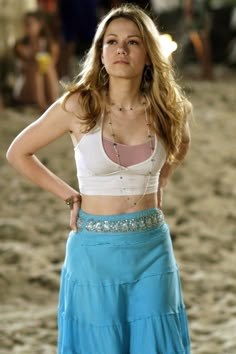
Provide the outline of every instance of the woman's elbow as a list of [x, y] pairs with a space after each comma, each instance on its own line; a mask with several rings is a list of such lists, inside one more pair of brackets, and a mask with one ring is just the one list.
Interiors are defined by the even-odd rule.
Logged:
[[20, 164], [22, 160], [23, 161], [26, 156], [17, 145], [17, 144], [13, 142], [8, 149], [6, 153], [6, 158], [10, 164], [14, 166], [15, 167]]
[[185, 145], [187, 149], [188, 148], [189, 148], [191, 144], [191, 138], [190, 134], [188, 135], [182, 140], [181, 144]]
[[15, 162], [17, 158], [16, 156], [17, 154], [16, 148], [15, 150], [14, 146], [10, 145], [10, 146], [7, 151], [6, 154], [6, 158], [10, 164], [14, 165]]

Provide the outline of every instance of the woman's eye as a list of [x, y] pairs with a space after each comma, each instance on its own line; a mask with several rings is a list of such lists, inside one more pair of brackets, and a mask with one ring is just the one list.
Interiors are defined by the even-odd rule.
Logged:
[[135, 40], [131, 40], [130, 39], [129, 44], [134, 45], [138, 45], [139, 43]]
[[106, 42], [108, 43], [106, 44], [111, 45], [116, 44], [116, 40], [112, 39]]
[[[111, 39], [107, 41], [106, 44], [107, 45], [117, 45], [118, 43], [116, 39]], [[128, 43], [128, 45], [133, 45], [131, 46], [135, 45], [139, 45], [139, 42], [135, 40], [129, 40]], [[119, 44], [122, 45], [124, 44]]]

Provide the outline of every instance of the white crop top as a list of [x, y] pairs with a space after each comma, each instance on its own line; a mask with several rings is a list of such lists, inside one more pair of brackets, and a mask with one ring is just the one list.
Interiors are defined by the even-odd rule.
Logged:
[[[90, 195], [107, 195], [111, 196], [134, 195], [142, 195], [146, 187], [146, 194], [156, 193], [158, 188], [159, 173], [166, 159], [166, 152], [162, 143], [155, 137], [155, 147], [153, 152], [149, 158], [142, 162], [126, 167], [121, 166], [109, 158], [106, 153], [103, 146], [102, 131], [102, 120], [101, 118], [94, 128], [86, 134], [84, 134], [74, 149], [78, 181], [81, 194]], [[151, 176], [148, 175], [151, 168]], [[147, 182], [148, 177], [149, 178], [148, 185]]]

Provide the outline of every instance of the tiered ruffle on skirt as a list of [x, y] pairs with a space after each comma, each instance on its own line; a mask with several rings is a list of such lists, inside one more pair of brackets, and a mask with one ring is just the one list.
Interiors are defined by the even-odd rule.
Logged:
[[[67, 242], [65, 262], [62, 270], [58, 314], [59, 335], [58, 342], [58, 354], [190, 354], [190, 346], [187, 319], [183, 301], [178, 271], [173, 251], [172, 244], [167, 224], [163, 223], [162, 225], [150, 227], [145, 230], [129, 232], [106, 232], [88, 231], [84, 228], [76, 233], [71, 232]], [[150, 209], [142, 212], [128, 214], [129, 219], [152, 213], [154, 209]], [[87, 221], [92, 216], [80, 210], [80, 216]], [[127, 213], [111, 217], [120, 220], [127, 218]]]

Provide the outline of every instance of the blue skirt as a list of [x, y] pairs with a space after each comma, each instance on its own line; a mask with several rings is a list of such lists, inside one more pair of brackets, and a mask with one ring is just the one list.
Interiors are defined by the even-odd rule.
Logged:
[[178, 269], [174, 255], [168, 226], [165, 222], [161, 211], [155, 208], [139, 212], [107, 216], [90, 215], [80, 210], [78, 222], [78, 233], [71, 231], [67, 240], [65, 261], [62, 269], [58, 313], [59, 336], [58, 341], [58, 354], [190, 354], [190, 344], [187, 319], [183, 301]]

